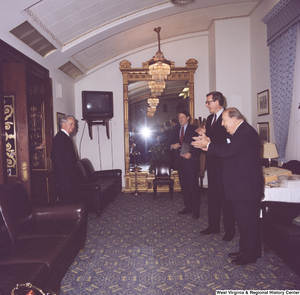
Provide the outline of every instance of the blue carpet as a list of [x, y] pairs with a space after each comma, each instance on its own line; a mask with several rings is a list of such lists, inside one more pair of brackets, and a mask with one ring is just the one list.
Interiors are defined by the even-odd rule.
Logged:
[[95, 294], [166, 295], [193, 295], [198, 294], [213, 295], [217, 289], [244, 290], [282, 290], [289, 289], [300, 290], [300, 278], [294, 273], [272, 252], [263, 255], [256, 263], [245, 266], [233, 266], [227, 254], [238, 250], [238, 234], [230, 243], [222, 241], [223, 233], [206, 236], [199, 236], [199, 230], [207, 228], [207, 199], [203, 195], [199, 220], [193, 220], [190, 215], [180, 216], [176, 213], [183, 208], [183, 201], [180, 193], [175, 193], [172, 201], [167, 194], [163, 194], [154, 201], [152, 194], [142, 194], [137, 196], [121, 193], [115, 200], [114, 204], [110, 204], [103, 213], [100, 219], [96, 219], [95, 214], [91, 213], [88, 218], [88, 233], [84, 251], [79, 253], [62, 281], [61, 294], [76, 295]]

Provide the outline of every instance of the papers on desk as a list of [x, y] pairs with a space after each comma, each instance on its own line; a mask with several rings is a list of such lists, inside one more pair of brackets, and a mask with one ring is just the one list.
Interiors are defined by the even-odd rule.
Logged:
[[287, 175], [289, 178], [292, 174], [293, 173], [289, 170], [280, 168], [281, 167], [266, 167], [268, 168], [263, 167], [262, 169], [265, 180], [265, 183], [272, 182], [277, 180], [279, 175]]
[[279, 185], [278, 181], [271, 181], [273, 182], [269, 182], [265, 184], [265, 188], [272, 188], [279, 187]]
[[265, 186], [267, 188], [287, 188], [296, 189], [300, 189], [300, 180], [282, 180], [280, 181], [274, 181], [266, 183]]
[[291, 180], [287, 180], [289, 181], [284, 182], [283, 186], [284, 185], [286, 184], [288, 188], [289, 188], [293, 189], [292, 188], [296, 189], [299, 188], [300, 190], [300, 181]]

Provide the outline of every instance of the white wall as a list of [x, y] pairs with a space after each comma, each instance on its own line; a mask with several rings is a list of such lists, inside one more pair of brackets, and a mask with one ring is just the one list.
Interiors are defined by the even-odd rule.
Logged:
[[[77, 137], [77, 146], [79, 150], [81, 158], [88, 158], [93, 162], [95, 170], [103, 170], [115, 168], [119, 168], [124, 169], [124, 140], [123, 107], [122, 91], [123, 89], [121, 72], [119, 70], [118, 62], [113, 62], [104, 68], [90, 75], [86, 78], [75, 84], [75, 99], [76, 117], [79, 122], [79, 129]], [[113, 91], [114, 105], [114, 118], [109, 122], [110, 132], [110, 139], [107, 138], [106, 133], [106, 128], [101, 125], [94, 125], [92, 128], [92, 132], [93, 140], [90, 139], [86, 122], [81, 120], [82, 118], [82, 103], [81, 92], [84, 90]]]
[[250, 21], [248, 17], [242, 17], [244, 18], [239, 18], [215, 21], [215, 31], [216, 73], [216, 90], [221, 91], [227, 100], [227, 107], [235, 107], [239, 109], [251, 125], [251, 86], [250, 63]]
[[[142, 62], [149, 60], [154, 56], [157, 50], [157, 43], [123, 56], [92, 73], [87, 77], [76, 82], [75, 87], [75, 103], [76, 117], [79, 121], [79, 130], [76, 141], [81, 158], [89, 158], [92, 162], [96, 170], [103, 169], [120, 168], [124, 171], [125, 167], [124, 148], [124, 127], [123, 104], [123, 85], [122, 74], [119, 68], [119, 64], [122, 60], [126, 59], [131, 62], [133, 68], [138, 68], [142, 67]], [[176, 39], [161, 42], [161, 49], [165, 57], [170, 60], [175, 61], [175, 66], [184, 66], [188, 59], [193, 58], [197, 60], [199, 66], [195, 74], [195, 116], [207, 116], [207, 111], [204, 105], [205, 95], [209, 91], [208, 66], [208, 46], [207, 33], [201, 33], [196, 35], [188, 36], [180, 40]], [[84, 90], [113, 91], [114, 99], [114, 117], [110, 123], [112, 138], [107, 139], [104, 126], [93, 126], [93, 141], [89, 137], [87, 127], [83, 121], [81, 121], [82, 116], [81, 93]]]
[[[54, 131], [55, 135], [58, 130], [56, 128], [57, 123], [56, 118], [56, 113], [58, 112], [66, 114], [75, 116], [75, 108], [74, 85], [74, 80], [70, 78], [64, 74], [59, 71], [50, 71], [50, 76], [52, 80], [53, 98]], [[57, 89], [60, 88], [60, 90]]]
[[216, 58], [215, 38], [215, 23], [213, 23], [210, 28], [209, 31], [208, 39], [209, 51], [209, 91], [207, 92], [215, 91], [216, 89], [216, 62], [215, 58]]
[[[251, 54], [251, 99], [252, 119], [253, 127], [257, 129], [257, 122], [270, 122], [270, 142], [275, 142], [275, 138], [274, 134], [272, 110], [271, 106], [272, 98], [270, 79], [269, 49], [267, 45], [267, 27], [261, 20], [278, 2], [278, 0], [264, 0], [253, 13], [250, 18], [250, 28], [251, 48], [250, 46]], [[257, 93], [261, 92], [268, 89], [270, 90], [270, 115], [257, 116]]]

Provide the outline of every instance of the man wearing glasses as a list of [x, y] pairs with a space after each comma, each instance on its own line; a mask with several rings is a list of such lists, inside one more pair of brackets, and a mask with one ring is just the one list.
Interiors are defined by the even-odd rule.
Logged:
[[[200, 231], [200, 235], [208, 235], [218, 233], [220, 232], [220, 226], [221, 212], [223, 209], [223, 221], [225, 232], [225, 234], [222, 239], [224, 241], [231, 241], [235, 234], [235, 219], [234, 210], [232, 204], [225, 200], [223, 177], [223, 170], [222, 159], [216, 156], [206, 155], [206, 166], [208, 178], [208, 228]], [[223, 108], [225, 101], [223, 94], [217, 91], [213, 91], [206, 95], [206, 106], [211, 114], [208, 117], [204, 128], [199, 127], [196, 131], [200, 134], [204, 133], [214, 144], [222, 145], [226, 143], [227, 139], [227, 132], [222, 123], [222, 114], [225, 108]]]

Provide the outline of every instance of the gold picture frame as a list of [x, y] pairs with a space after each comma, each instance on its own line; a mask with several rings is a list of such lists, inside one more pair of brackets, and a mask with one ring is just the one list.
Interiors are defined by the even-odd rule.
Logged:
[[258, 116], [266, 115], [270, 113], [269, 98], [269, 91], [268, 89], [266, 90], [261, 92], [257, 94], [257, 102], [258, 112]]

